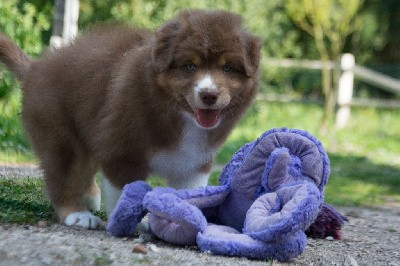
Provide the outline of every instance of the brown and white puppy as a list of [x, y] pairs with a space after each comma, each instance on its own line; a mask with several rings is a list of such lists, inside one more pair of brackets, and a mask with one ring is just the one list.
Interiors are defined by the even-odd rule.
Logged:
[[41, 162], [44, 173], [47, 193], [61, 221], [68, 225], [94, 229], [101, 225], [101, 220], [89, 212], [100, 208], [100, 190], [94, 179], [95, 174], [100, 168], [105, 176], [107, 210], [111, 211], [124, 185], [135, 180], [145, 180], [150, 173], [165, 177], [171, 186], [177, 188], [190, 188], [206, 185], [215, 153], [252, 100], [257, 90], [260, 55], [260, 40], [242, 28], [240, 16], [225, 11], [204, 11], [196, 10], [182, 12], [176, 18], [162, 26], [154, 33], [148, 31], [120, 26], [108, 26], [91, 30], [67, 46], [47, 53], [37, 60], [31, 60], [13, 43], [0, 34], [0, 60], [22, 81], [23, 95], [23, 123], [32, 146]]

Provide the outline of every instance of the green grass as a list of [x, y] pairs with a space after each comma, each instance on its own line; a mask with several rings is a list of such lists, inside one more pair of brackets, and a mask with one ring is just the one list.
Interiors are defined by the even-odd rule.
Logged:
[[0, 163], [30, 162], [35, 161], [35, 158], [29, 148], [29, 145], [23, 132], [20, 116], [21, 110], [21, 91], [17, 88], [3, 99], [0, 99]]
[[0, 222], [19, 223], [30, 223], [37, 222], [41, 220], [53, 220], [52, 209], [46, 197], [42, 188], [42, 180], [36, 179], [29, 179], [0, 179]]
[[[325, 191], [325, 201], [334, 205], [375, 207], [384, 205], [400, 207], [400, 110], [389, 110], [369, 108], [363, 108], [353, 109], [351, 119], [347, 127], [339, 131], [333, 129], [323, 136], [319, 131], [319, 122], [323, 113], [319, 106], [300, 104], [284, 104], [256, 102], [250, 109], [232, 133], [218, 155], [216, 160], [220, 164], [224, 164], [229, 160], [233, 153], [245, 143], [253, 140], [266, 130], [276, 127], [286, 127], [304, 129], [317, 137], [323, 144], [328, 152], [331, 162], [331, 175]], [[0, 179], [0, 222], [34, 222], [52, 219], [52, 210], [44, 194], [41, 180], [25, 179]], [[2, 133], [0, 141], [0, 163], [25, 162], [34, 160], [22, 133], [18, 115], [19, 109], [16, 96], [11, 102], [12, 108], [2, 103], [1, 108], [7, 112], [0, 114], [0, 129]], [[163, 181], [152, 176], [151, 181], [152, 185], [165, 185]], [[217, 184], [219, 173], [213, 173], [210, 180], [210, 184]], [[105, 217], [104, 211], [99, 215]]]

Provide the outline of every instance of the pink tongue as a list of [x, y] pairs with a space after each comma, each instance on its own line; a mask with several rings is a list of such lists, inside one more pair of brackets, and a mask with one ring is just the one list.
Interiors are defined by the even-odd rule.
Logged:
[[196, 120], [202, 127], [207, 128], [212, 127], [216, 125], [220, 119], [220, 110], [208, 109], [196, 109], [195, 113], [196, 119]]

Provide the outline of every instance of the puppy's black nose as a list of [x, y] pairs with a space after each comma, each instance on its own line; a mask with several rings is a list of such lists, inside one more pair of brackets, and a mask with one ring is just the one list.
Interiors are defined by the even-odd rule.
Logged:
[[209, 106], [210, 106], [216, 103], [218, 98], [218, 93], [216, 92], [209, 92], [205, 91], [200, 93], [200, 97], [203, 103]]

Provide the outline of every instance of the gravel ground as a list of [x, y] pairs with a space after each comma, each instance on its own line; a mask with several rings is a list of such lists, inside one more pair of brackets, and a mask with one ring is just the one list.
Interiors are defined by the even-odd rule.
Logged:
[[[147, 265], [280, 265], [283, 263], [250, 260], [243, 258], [222, 257], [200, 252], [196, 247], [176, 247], [155, 239], [131, 238], [114, 238], [107, 235], [105, 231], [91, 231], [71, 228], [58, 224], [51, 224], [43, 221], [33, 225], [0, 224], [0, 265], [136, 265], [140, 264]], [[350, 219], [343, 228], [343, 239], [339, 241], [309, 239], [306, 251], [300, 256], [294, 259], [290, 264], [295, 265], [400, 265], [400, 208], [396, 207], [375, 209], [357, 208], [336, 208]], [[35, 166], [29, 165], [22, 167], [9, 166], [0, 168], [0, 177], [37, 176], [42, 176]]]

